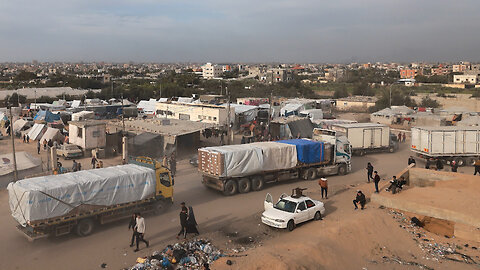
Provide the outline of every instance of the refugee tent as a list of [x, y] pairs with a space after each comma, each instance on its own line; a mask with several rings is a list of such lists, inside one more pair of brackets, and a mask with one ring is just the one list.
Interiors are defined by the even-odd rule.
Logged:
[[43, 135], [46, 129], [46, 126], [43, 124], [35, 123], [33, 127], [29, 130], [28, 134], [27, 134], [31, 140], [36, 140], [40, 139]]
[[94, 119], [95, 117], [95, 113], [92, 111], [79, 111], [81, 112], [73, 113], [72, 116], [72, 121], [82, 121], [88, 119]]
[[58, 143], [62, 143], [64, 139], [64, 137], [61, 133], [59, 129], [48, 127], [44, 134], [43, 135], [40, 140], [40, 142], [43, 142], [45, 140], [48, 142], [50, 139], [53, 142], [57, 141]]
[[[230, 104], [230, 108], [234, 108], [236, 116], [237, 115], [243, 115], [243, 120], [246, 122], [250, 122], [254, 120], [258, 113], [258, 106], [247, 105], [239, 104]], [[226, 104], [221, 105], [227, 107], [227, 104]]]
[[157, 102], [155, 99], [154, 99], [147, 100], [142, 100], [137, 104], [137, 108], [143, 110], [144, 113], [147, 114], [154, 114], [156, 111], [156, 106]]
[[76, 108], [80, 107], [81, 101], [82, 100], [74, 100], [73, 102], [72, 100], [71, 108]]
[[27, 128], [28, 121], [26, 121], [22, 119], [19, 119], [15, 121], [13, 125], [13, 129], [14, 133], [20, 132], [21, 131]]
[[[32, 156], [25, 152], [16, 152], [16, 162], [18, 175], [18, 179], [22, 179], [42, 171], [41, 160]], [[13, 179], [14, 166], [13, 163], [13, 157], [12, 153], [0, 155], [0, 188], [5, 188]]]
[[59, 113], [57, 114], [55, 114], [49, 111], [45, 111], [41, 110], [43, 111], [39, 111], [34, 118], [34, 120], [39, 121], [43, 121], [41, 120], [48, 122], [48, 123], [60, 120], [61, 118]]
[[304, 104], [296, 103], [289, 103], [282, 107], [280, 111], [281, 116], [287, 116], [294, 115], [298, 115], [299, 111], [304, 109]]
[[189, 97], [191, 98], [187, 97], [178, 97], [177, 103], [191, 103], [193, 102], [193, 98]]

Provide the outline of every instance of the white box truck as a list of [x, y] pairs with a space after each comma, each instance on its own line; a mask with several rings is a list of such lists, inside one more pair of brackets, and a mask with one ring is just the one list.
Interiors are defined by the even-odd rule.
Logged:
[[386, 125], [373, 123], [353, 123], [349, 124], [336, 124], [332, 125], [331, 129], [346, 136], [352, 147], [352, 154], [362, 156], [370, 152], [378, 152], [387, 151], [391, 153], [395, 152], [398, 148], [396, 136], [390, 133], [390, 127]]
[[448, 163], [455, 160], [458, 166], [473, 165], [480, 155], [480, 147], [479, 143], [480, 139], [480, 127], [440, 126], [442, 127], [415, 127], [411, 129], [412, 135], [411, 150], [417, 154], [420, 158], [439, 158]]

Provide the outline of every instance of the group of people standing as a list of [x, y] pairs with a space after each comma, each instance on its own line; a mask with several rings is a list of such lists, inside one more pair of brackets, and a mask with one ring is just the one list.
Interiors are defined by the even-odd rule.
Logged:
[[406, 134], [404, 131], [403, 133], [401, 132], [400, 131], [397, 137], [398, 142], [405, 142], [406, 140]]

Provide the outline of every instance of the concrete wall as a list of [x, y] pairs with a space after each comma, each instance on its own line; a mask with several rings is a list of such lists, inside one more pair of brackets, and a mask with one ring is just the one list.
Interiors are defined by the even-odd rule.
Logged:
[[[83, 149], [105, 148], [106, 144], [106, 124], [100, 125], [96, 125], [88, 126], [88, 125], [83, 128], [75, 125], [69, 124], [69, 142], [79, 146]], [[79, 134], [81, 131], [81, 135]]]
[[436, 101], [440, 103], [442, 108], [446, 109], [455, 107], [459, 107], [467, 109], [475, 112], [480, 111], [480, 99], [475, 98], [471, 98], [471, 94], [448, 94], [456, 97], [452, 98], [439, 97], [435, 94], [419, 94], [415, 96], [410, 97], [415, 100], [417, 103], [421, 103], [422, 98], [427, 96]]
[[420, 187], [433, 186], [436, 181], [446, 181], [455, 179], [455, 173], [450, 172], [436, 171], [427, 169], [419, 168], [411, 168], [409, 171], [409, 185]]
[[[167, 111], [171, 113], [166, 115], [157, 113], [157, 118], [179, 119], [186, 120], [208, 123], [212, 123], [223, 126], [227, 124], [227, 110], [225, 107], [215, 106], [205, 106], [189, 104], [163, 103], [157, 103], [156, 108], [157, 111]], [[234, 121], [235, 117], [235, 111], [233, 107], [230, 110], [231, 117], [231, 121]]]

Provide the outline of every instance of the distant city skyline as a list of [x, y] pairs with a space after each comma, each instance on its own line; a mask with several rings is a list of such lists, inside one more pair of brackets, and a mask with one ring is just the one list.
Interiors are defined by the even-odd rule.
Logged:
[[253, 1], [249, 0], [236, 2], [213, 0], [198, 1], [130, 0], [108, 0], [102, 1], [82, 0], [61, 1], [49, 0], [42, 1], [20, 0], [0, 2], [0, 62], [29, 62], [36, 60], [43, 62], [101, 62], [211, 62], [272, 62], [333, 63], [366, 62], [436, 62], [479, 61], [480, 37], [478, 33], [478, 14], [480, 2], [472, 0], [455, 1], [435, 0], [414, 1], [352, 0], [322, 1], [308, 0], [293, 1], [275, 0]]

